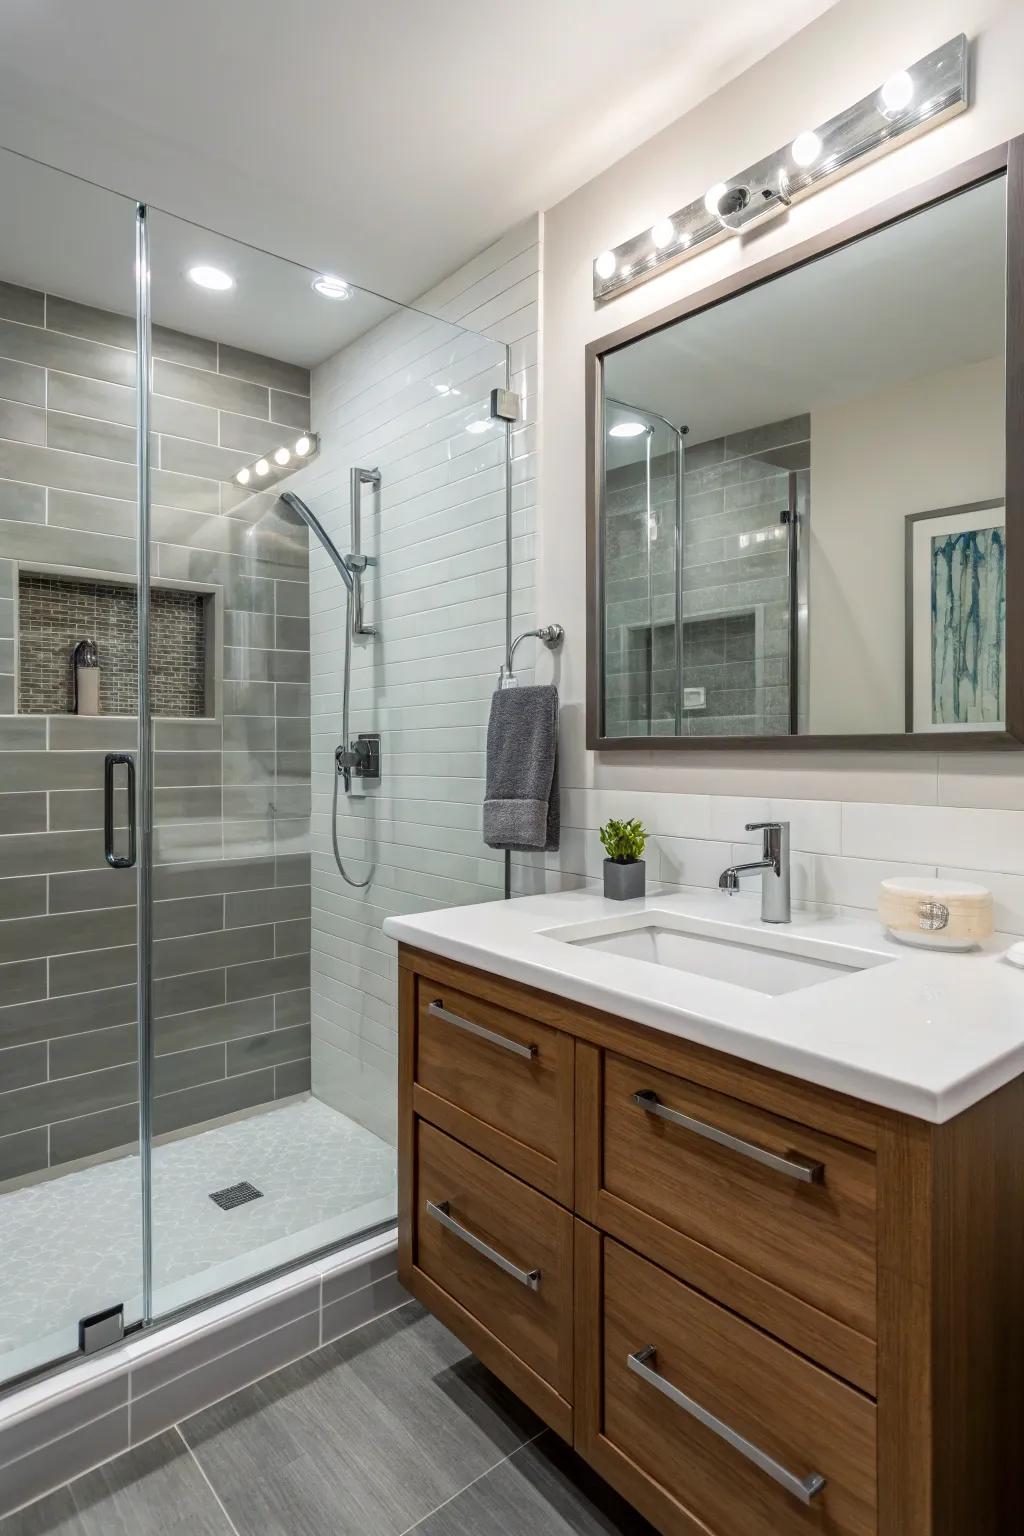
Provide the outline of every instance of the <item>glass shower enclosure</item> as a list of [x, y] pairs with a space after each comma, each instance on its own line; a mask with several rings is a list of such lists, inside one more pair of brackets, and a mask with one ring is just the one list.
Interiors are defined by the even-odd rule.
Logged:
[[509, 473], [516, 429], [491, 418], [490, 393], [510, 378], [507, 346], [427, 312], [401, 305], [2, 151], [0, 193], [11, 217], [0, 232], [0, 1381], [3, 1385], [394, 1221], [396, 1201], [396, 963], [380, 927], [386, 914], [502, 896], [503, 864], [479, 840], [483, 737], [490, 692], [507, 640]]

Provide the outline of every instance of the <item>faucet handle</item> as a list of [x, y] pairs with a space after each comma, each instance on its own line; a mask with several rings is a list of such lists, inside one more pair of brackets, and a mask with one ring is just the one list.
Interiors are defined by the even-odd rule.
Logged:
[[782, 831], [789, 828], [790, 822], [775, 820], [773, 821], [755, 822], [745, 824], [745, 830], [750, 831], [756, 830], [769, 831]]

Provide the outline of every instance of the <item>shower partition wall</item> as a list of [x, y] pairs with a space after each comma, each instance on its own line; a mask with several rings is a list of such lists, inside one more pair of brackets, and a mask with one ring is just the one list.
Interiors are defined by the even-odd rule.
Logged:
[[[0, 194], [18, 213], [0, 236], [0, 1062], [0, 1381], [12, 1379], [395, 1218], [396, 966], [379, 927], [386, 913], [501, 894], [501, 862], [479, 840], [482, 736], [505, 631], [505, 428], [490, 422], [489, 389], [505, 381], [508, 349], [478, 334], [342, 284], [223, 237], [3, 153]], [[352, 739], [379, 737], [379, 749], [338, 781], [348, 583], [281, 492], [302, 497], [349, 570], [363, 564], [364, 624], [353, 638]], [[74, 714], [70, 651], [83, 638], [97, 645], [99, 714]], [[373, 466], [380, 478], [362, 485], [363, 549], [350, 538], [350, 470]], [[189, 276], [196, 267], [222, 272], [231, 285], [204, 289]], [[339, 852], [363, 888], [347, 885], [335, 865], [333, 818]], [[112, 754], [113, 816], [105, 818], [104, 769]], [[137, 789], [133, 827], [125, 792], [130, 771]]]

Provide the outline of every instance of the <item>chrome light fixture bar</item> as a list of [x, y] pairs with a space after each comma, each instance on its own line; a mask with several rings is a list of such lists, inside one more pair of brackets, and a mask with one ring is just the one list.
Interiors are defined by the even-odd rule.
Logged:
[[319, 449], [319, 435], [311, 431], [303, 432], [297, 429], [292, 432], [283, 432], [280, 445], [270, 450], [236, 472], [231, 478], [236, 485], [249, 493], [271, 489], [284, 477], [294, 472], [317, 456]]
[[907, 68], [891, 76], [877, 90], [814, 129], [805, 129], [789, 144], [735, 176], [710, 188], [704, 197], [659, 220], [641, 234], [597, 257], [593, 264], [593, 294], [597, 303], [609, 300], [732, 235], [774, 217], [800, 199], [968, 108], [968, 41], [962, 33]]

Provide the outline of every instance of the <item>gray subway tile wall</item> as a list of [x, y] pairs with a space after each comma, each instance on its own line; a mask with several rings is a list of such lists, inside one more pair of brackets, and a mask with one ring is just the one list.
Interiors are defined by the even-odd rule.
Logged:
[[[224, 713], [210, 719], [158, 719], [155, 730], [156, 1130], [169, 1133], [305, 1091], [309, 1084], [309, 740], [308, 537], [268, 495], [247, 497], [221, 478], [309, 421], [309, 375], [299, 367], [156, 326], [155, 335], [153, 567], [155, 576], [218, 587], [223, 594], [224, 648], [214, 662]], [[109, 870], [103, 858], [102, 754], [137, 746], [133, 719], [16, 714], [16, 612], [19, 574], [42, 568], [132, 578], [136, 569], [134, 485], [134, 319], [0, 282], [0, 1181], [22, 1179], [135, 1142], [135, 873]]]

